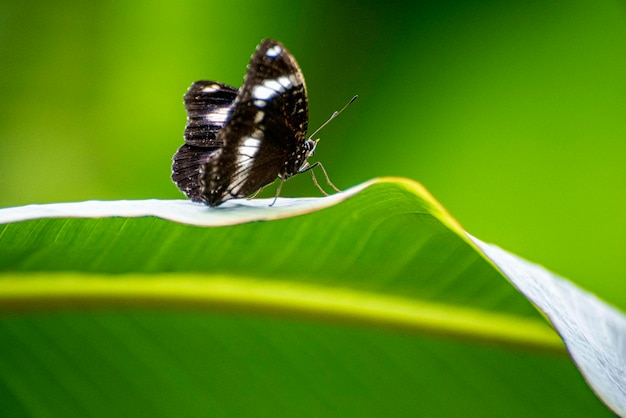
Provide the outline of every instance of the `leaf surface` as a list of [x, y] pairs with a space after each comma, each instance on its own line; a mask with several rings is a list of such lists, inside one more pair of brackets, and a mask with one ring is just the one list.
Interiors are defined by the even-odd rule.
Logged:
[[[420, 185], [401, 178], [370, 181], [343, 193], [320, 199], [281, 199], [270, 208], [271, 200], [237, 201], [213, 209], [183, 201], [85, 202], [0, 209], [0, 312], [0, 397], [15, 415], [132, 415], [379, 416], [383, 414], [437, 416], [610, 416], [610, 412], [593, 395], [569, 359], [559, 337], [532, 304], [506, 280], [507, 276], [534, 304], [545, 310], [595, 390], [614, 409], [622, 412], [619, 347], [624, 315], [612, 310], [616, 333], [589, 336], [609, 362], [587, 370], [570, 341], [580, 335], [564, 333], [553, 312], [570, 312], [557, 306], [550, 312], [536, 296], [511, 279], [517, 272], [539, 268], [470, 237]], [[600, 367], [615, 367], [616, 395], [606, 393]], [[518, 263], [512, 273], [510, 256]]]

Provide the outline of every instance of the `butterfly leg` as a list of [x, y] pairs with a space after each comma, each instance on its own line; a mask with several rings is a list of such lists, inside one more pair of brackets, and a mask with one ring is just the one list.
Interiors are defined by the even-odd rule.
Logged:
[[278, 186], [277, 189], [274, 200], [272, 202], [269, 206], [273, 206], [276, 202], [280, 194], [283, 184], [286, 181], [282, 178], [280, 178], [280, 181]]
[[314, 164], [319, 166], [323, 173], [326, 181], [335, 191], [340, 192], [342, 191], [336, 187], [331, 181], [324, 167], [321, 162], [320, 163], [319, 161]]
[[321, 192], [324, 196], [328, 196], [329, 195], [319, 184], [312, 168], [319, 164], [318, 163], [314, 163], [309, 169], [312, 177], [313, 182], [315, 185]]
[[323, 173], [326, 181], [335, 191], [340, 192], [342, 191], [336, 187], [330, 180], [328, 175], [321, 162], [318, 161], [306, 168], [303, 172], [310, 171], [311, 173], [312, 179], [316, 187], [326, 196], [330, 195], [325, 192], [318, 182], [313, 170], [313, 168], [319, 166]]
[[260, 194], [268, 185], [264, 185], [266, 186], [263, 186], [247, 198], [247, 200], [250, 200], [256, 198], [256, 196]]

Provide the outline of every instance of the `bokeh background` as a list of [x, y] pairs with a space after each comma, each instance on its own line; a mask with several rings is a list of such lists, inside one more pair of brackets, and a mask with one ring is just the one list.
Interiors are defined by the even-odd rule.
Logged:
[[[626, 4], [622, 1], [413, 1], [189, 1], [0, 1], [0, 8], [0, 207], [37, 203], [99, 199], [183, 198], [169, 179], [171, 157], [181, 142], [186, 118], [181, 98], [192, 81], [208, 78], [239, 86], [255, 45], [266, 36], [281, 40], [295, 55], [305, 75], [309, 92], [310, 128], [317, 127], [356, 93], [361, 97], [347, 112], [321, 132], [317, 155], [338, 187], [346, 188], [377, 176], [405, 176], [423, 183], [471, 234], [550, 268], [622, 307], [626, 307]], [[298, 176], [284, 186], [283, 196], [319, 195], [308, 176]]]

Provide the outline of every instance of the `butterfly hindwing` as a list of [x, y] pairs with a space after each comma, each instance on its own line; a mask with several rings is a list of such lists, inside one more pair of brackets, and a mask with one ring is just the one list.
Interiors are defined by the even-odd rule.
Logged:
[[187, 122], [184, 135], [186, 144], [206, 147], [210, 146], [221, 146], [216, 140], [217, 132], [221, 130], [228, 120], [233, 103], [238, 93], [238, 89], [222, 83], [211, 81], [197, 81], [191, 85], [184, 97], [184, 102], [187, 113]]
[[180, 190], [184, 192], [190, 200], [203, 201], [204, 188], [202, 176], [204, 167], [215, 157], [218, 150], [224, 145], [216, 139], [218, 131], [222, 129], [229, 117], [232, 104], [236, 97], [238, 90], [233, 87], [221, 83], [210, 81], [197, 81], [191, 85], [184, 97], [184, 102], [187, 113], [187, 123], [184, 134], [185, 144], [181, 146], [173, 157], [172, 174], [172, 179]]

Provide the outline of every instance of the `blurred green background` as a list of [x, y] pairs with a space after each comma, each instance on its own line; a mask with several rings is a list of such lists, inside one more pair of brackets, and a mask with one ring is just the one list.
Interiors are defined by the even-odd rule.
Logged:
[[[181, 98], [192, 81], [208, 78], [239, 86], [249, 58], [260, 39], [271, 36], [283, 42], [296, 57], [307, 79], [312, 130], [356, 93], [361, 98], [322, 133], [316, 157], [324, 163], [334, 183], [343, 189], [377, 176], [405, 176], [423, 183], [470, 233], [548, 267], [621, 306], [626, 308], [626, 140], [626, 4], [621, 1], [341, 1], [91, 1], [0, 1], [0, 207], [37, 203], [98, 199], [183, 198], [169, 179], [171, 157], [181, 142], [186, 118]], [[308, 176], [298, 176], [285, 185], [282, 196], [319, 195]]]

